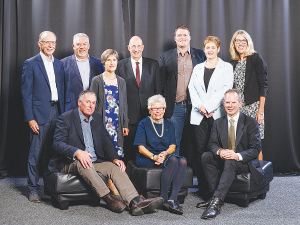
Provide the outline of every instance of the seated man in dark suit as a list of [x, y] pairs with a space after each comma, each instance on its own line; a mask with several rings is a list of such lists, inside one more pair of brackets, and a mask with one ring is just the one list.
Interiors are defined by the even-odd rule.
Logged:
[[[225, 93], [223, 102], [227, 115], [216, 120], [213, 125], [209, 143], [210, 152], [205, 152], [202, 156], [203, 169], [209, 185], [209, 191], [213, 197], [206, 202], [202, 202], [198, 203], [197, 207], [202, 208], [206, 208], [201, 218], [204, 219], [211, 219], [216, 217], [220, 212], [221, 207], [229, 189], [234, 179], [236, 174], [252, 172], [251, 173], [256, 184], [260, 184], [263, 178], [262, 170], [258, 158], [259, 153], [261, 150], [261, 142], [259, 128], [257, 121], [253, 118], [245, 115], [239, 112], [239, 108], [242, 104], [241, 95], [238, 90], [230, 89]], [[218, 170], [222, 170], [221, 176], [219, 176]]]
[[[103, 199], [111, 210], [115, 212], [121, 212], [128, 206], [133, 215], [141, 215], [152, 212], [164, 202], [161, 197], [150, 199], [146, 199], [141, 195], [140, 197], [125, 172], [126, 168], [124, 162], [120, 160], [113, 143], [103, 124], [101, 114], [95, 112], [96, 98], [96, 94], [91, 91], [87, 90], [80, 93], [78, 101], [78, 108], [69, 111], [61, 115], [58, 120], [54, 136], [53, 148], [56, 153], [49, 163], [48, 167], [50, 172], [57, 172], [59, 171], [68, 173], [79, 174], [92, 188], [99, 198]], [[97, 173], [97, 171], [102, 173], [103, 175], [112, 179], [125, 203], [114, 198], [110, 193], [109, 189]]]

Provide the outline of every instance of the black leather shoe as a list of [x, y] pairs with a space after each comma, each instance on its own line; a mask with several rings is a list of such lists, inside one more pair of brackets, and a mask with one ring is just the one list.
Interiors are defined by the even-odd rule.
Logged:
[[110, 194], [108, 194], [101, 198], [106, 202], [106, 203], [108, 207], [111, 211], [119, 213], [123, 211], [126, 207], [126, 205], [121, 201], [115, 198], [109, 193]]
[[183, 210], [181, 206], [179, 206], [178, 201], [171, 200], [167, 200], [162, 206], [162, 210], [163, 209], [175, 214], [181, 215], [183, 214]]
[[216, 197], [213, 197], [208, 207], [203, 213], [201, 217], [203, 219], [212, 219], [216, 217], [216, 216], [220, 214], [222, 203], [223, 205], [223, 201], [220, 199]]
[[206, 201], [201, 202], [196, 205], [197, 208], [207, 208], [209, 205], [212, 199], [211, 197], [210, 199], [209, 199]]

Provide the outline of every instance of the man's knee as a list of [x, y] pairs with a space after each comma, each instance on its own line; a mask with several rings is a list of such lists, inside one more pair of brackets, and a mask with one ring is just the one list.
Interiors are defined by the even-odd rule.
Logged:
[[201, 157], [201, 159], [202, 163], [211, 162], [209, 161], [213, 160], [214, 157], [212, 152], [208, 151], [209, 152], [204, 152]]

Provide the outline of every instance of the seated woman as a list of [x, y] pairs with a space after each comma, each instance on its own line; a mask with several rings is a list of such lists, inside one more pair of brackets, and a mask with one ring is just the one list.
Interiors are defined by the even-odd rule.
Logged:
[[[173, 124], [169, 121], [163, 118], [166, 106], [166, 102], [163, 96], [159, 95], [154, 95], [148, 99], [148, 108], [150, 116], [141, 120], [137, 128], [135, 139], [133, 145], [138, 146], [139, 152], [137, 153], [136, 162], [137, 166], [146, 168], [153, 167], [162, 167], [164, 168], [161, 175], [161, 196], [165, 202], [162, 206], [164, 209], [176, 214], [183, 214], [182, 207], [179, 206], [177, 199], [179, 192], [184, 180], [186, 171], [187, 163], [186, 159], [179, 156], [173, 155], [176, 147], [175, 132]], [[171, 184], [172, 184], [171, 194], [168, 199], [168, 190]]]

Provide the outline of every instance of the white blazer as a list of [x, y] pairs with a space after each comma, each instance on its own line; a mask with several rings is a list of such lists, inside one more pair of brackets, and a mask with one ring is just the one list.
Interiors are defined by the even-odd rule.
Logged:
[[222, 103], [223, 98], [225, 92], [233, 86], [233, 68], [231, 64], [226, 62], [219, 58], [218, 63], [210, 79], [207, 91], [207, 93], [205, 87], [204, 80], [205, 62], [199, 64], [194, 67], [188, 87], [192, 104], [192, 107], [190, 123], [195, 125], [199, 125], [202, 120], [204, 116], [199, 112], [199, 107], [203, 104], [208, 113], [214, 112], [213, 117], [215, 120], [226, 114], [225, 110]]

